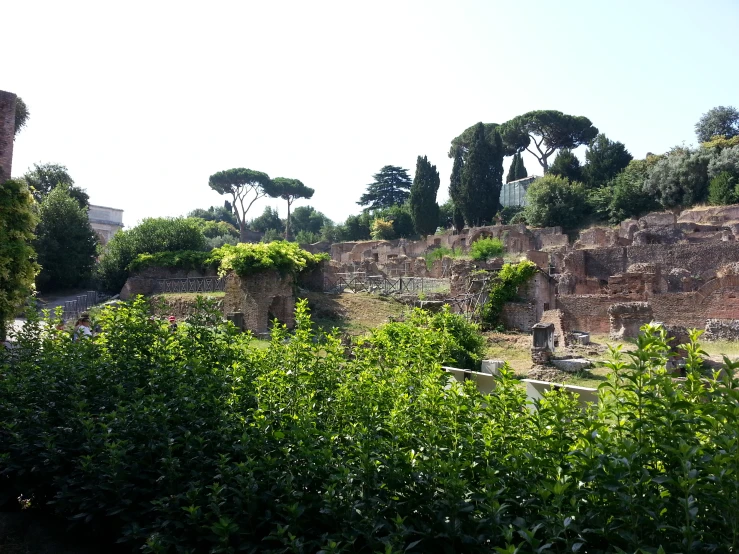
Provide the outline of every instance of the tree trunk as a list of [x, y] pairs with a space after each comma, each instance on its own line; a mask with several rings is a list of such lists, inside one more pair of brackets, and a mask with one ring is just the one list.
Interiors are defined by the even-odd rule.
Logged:
[[244, 223], [240, 221], [239, 222], [240, 242], [244, 243], [246, 242], [250, 242], [247, 240], [246, 233], [246, 228], [245, 223]]
[[285, 240], [288, 241], [290, 240], [290, 211], [291, 203], [288, 199], [287, 204], [287, 216], [286, 223], [285, 236]]

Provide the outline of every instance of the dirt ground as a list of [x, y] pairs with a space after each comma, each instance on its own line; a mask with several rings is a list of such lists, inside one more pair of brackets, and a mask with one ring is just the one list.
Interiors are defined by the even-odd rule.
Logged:
[[303, 292], [299, 296], [308, 300], [312, 320], [321, 328], [328, 332], [335, 327], [341, 331], [350, 335], [360, 335], [393, 319], [401, 317], [408, 307], [391, 297], [358, 293], [328, 294], [309, 292]]

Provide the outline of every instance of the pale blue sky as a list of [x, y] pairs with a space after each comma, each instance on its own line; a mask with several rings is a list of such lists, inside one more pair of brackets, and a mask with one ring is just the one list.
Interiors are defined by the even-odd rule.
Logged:
[[[144, 217], [181, 215], [194, 208], [222, 204], [223, 198], [207, 188], [209, 174], [233, 167], [246, 167], [285, 177], [298, 178], [317, 191], [309, 203], [338, 222], [360, 209], [355, 203], [373, 174], [388, 163], [414, 170], [417, 155], [426, 155], [441, 171], [440, 201], [446, 198], [451, 162], [447, 156], [450, 140], [476, 121], [501, 123], [528, 110], [551, 109], [588, 117], [610, 138], [624, 142], [634, 156], [663, 152], [678, 143], [695, 143], [693, 127], [700, 115], [715, 105], [739, 105], [739, 1], [515, 1], [229, 2], [36, 2], [27, 0], [2, 6], [4, 56], [0, 88], [22, 95], [33, 115], [15, 143], [14, 175], [20, 175], [34, 162], [65, 163], [77, 184], [87, 189], [92, 203], [122, 208], [127, 227]], [[285, 212], [284, 202], [272, 200], [254, 206], [252, 218], [270, 204]], [[541, 174], [536, 160], [526, 157], [529, 174]]]

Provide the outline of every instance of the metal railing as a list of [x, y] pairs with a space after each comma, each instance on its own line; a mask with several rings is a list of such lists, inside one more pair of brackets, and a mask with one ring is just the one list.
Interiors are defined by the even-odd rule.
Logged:
[[62, 317], [64, 321], [79, 318], [80, 314], [88, 310], [99, 302], [100, 296], [97, 291], [86, 291], [84, 294], [78, 295], [74, 300], [64, 301]]
[[191, 277], [193, 278], [161, 279], [157, 280], [155, 288], [155, 293], [189, 293], [212, 292], [221, 292], [225, 290], [225, 278], [213, 277]]
[[324, 292], [334, 293], [351, 292], [364, 292], [378, 294], [394, 295], [448, 292], [450, 288], [450, 280], [442, 278], [414, 277], [390, 277], [383, 275], [376, 275], [368, 276], [364, 273], [341, 273], [334, 276], [327, 276], [324, 281]]

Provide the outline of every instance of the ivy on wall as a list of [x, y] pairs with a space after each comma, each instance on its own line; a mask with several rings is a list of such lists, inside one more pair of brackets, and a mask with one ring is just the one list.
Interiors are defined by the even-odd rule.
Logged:
[[537, 265], [529, 260], [524, 260], [516, 264], [505, 263], [502, 268], [490, 285], [488, 298], [480, 311], [480, 319], [485, 327], [494, 327], [500, 324], [500, 319], [504, 304], [514, 299], [520, 286], [524, 284], [533, 277], [537, 269]]

